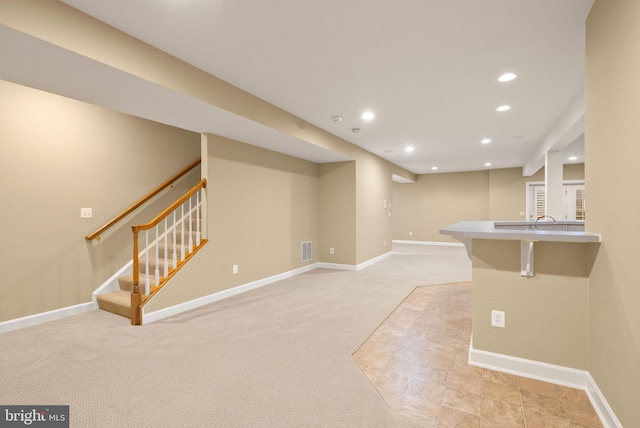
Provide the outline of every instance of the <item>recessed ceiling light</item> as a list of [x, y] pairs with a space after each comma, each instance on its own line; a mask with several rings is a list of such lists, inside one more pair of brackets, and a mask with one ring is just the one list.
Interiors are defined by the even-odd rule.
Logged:
[[360, 128], [352, 128], [352, 132], [355, 133], [356, 133], [360, 132]]
[[482, 144], [486, 144], [491, 143], [491, 139], [487, 138], [486, 138], [482, 140], [481, 141]]
[[367, 111], [363, 113], [361, 117], [362, 119], [368, 121], [373, 120], [375, 116], [373, 112], [369, 111]]
[[410, 153], [414, 151], [415, 150], [413, 146], [407, 146], [405, 149], [406, 152]]
[[341, 116], [335, 115], [337, 116], [332, 116], [331, 119], [335, 122], [341, 122], [343, 120], [342, 116]]
[[498, 81], [503, 82], [507, 82], [515, 79], [516, 77], [517, 79], [517, 75], [513, 73], [505, 73], [498, 78]]
[[496, 110], [500, 112], [502, 112], [507, 111], [511, 109], [511, 106], [505, 105], [501, 106], [499, 106]]
[[570, 161], [573, 161], [578, 159], [576, 156], [572, 156], [568, 158]]
[[438, 167], [437, 166], [433, 166], [431, 169], [435, 171], [436, 170], [438, 170]]
[[493, 163], [488, 162], [483, 165], [487, 167], [492, 166], [492, 164]]

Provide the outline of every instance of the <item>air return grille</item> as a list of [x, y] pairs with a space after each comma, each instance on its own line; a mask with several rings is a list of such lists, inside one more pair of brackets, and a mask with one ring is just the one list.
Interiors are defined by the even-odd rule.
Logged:
[[302, 242], [301, 247], [302, 258], [302, 262], [309, 261], [312, 259], [312, 242], [310, 241], [308, 242]]

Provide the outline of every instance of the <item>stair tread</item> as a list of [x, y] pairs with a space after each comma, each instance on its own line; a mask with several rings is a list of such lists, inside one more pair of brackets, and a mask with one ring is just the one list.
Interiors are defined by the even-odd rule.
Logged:
[[[130, 294], [133, 290], [133, 274], [126, 274], [118, 277], [118, 281], [121, 291], [125, 292]], [[145, 282], [147, 275], [140, 273], [139, 276], [139, 282], [138, 286], [141, 290], [144, 288]]]
[[106, 311], [129, 318], [131, 314], [131, 293], [121, 290], [111, 292], [97, 295], [97, 300], [99, 308]]

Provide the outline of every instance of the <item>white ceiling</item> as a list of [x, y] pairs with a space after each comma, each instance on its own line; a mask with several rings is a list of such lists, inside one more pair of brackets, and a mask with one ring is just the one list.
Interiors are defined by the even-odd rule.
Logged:
[[[538, 153], [546, 138], [584, 88], [584, 44], [585, 20], [594, 0], [321, 0], [109, 0], [63, 0], [67, 4], [229, 82], [309, 122], [415, 173], [431, 173], [434, 165], [442, 172], [484, 169], [487, 161], [495, 168], [522, 166]], [[497, 83], [497, 77], [510, 70], [520, 77], [509, 83]], [[569, 147], [583, 162], [582, 137]], [[366, 108], [376, 113], [375, 121], [365, 123], [359, 116]], [[505, 103], [513, 106], [509, 112], [497, 113], [495, 108]], [[408, 143], [416, 148], [410, 155], [403, 150]], [[335, 114], [344, 117], [340, 123], [330, 120]], [[493, 139], [487, 146], [479, 143], [484, 137]], [[352, 128], [362, 128], [358, 134]]]

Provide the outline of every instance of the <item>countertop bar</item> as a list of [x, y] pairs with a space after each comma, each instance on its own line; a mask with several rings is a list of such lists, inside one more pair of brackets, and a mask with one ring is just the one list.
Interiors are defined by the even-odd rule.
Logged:
[[601, 236], [593, 233], [576, 231], [529, 230], [515, 229], [495, 228], [493, 221], [464, 221], [445, 227], [440, 230], [440, 234], [449, 235], [463, 242], [469, 239], [488, 239], [507, 240], [530, 241], [569, 242], [582, 243], [601, 242]]

